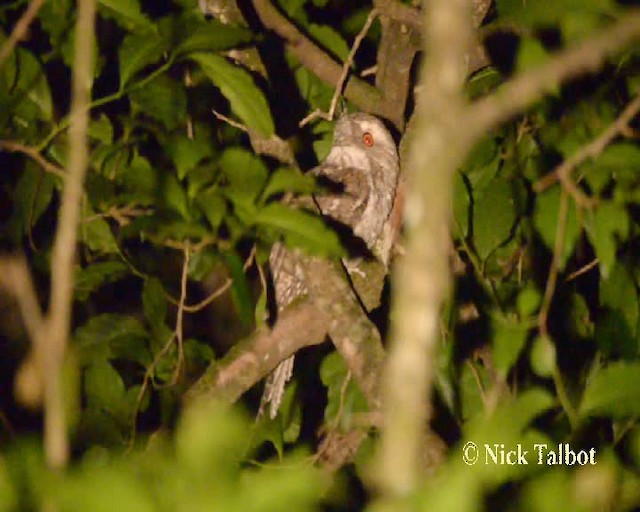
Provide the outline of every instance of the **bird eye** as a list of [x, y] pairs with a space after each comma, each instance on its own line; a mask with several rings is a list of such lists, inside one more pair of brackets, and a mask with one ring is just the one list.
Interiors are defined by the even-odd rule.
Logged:
[[367, 147], [372, 147], [374, 144], [374, 139], [373, 135], [369, 132], [365, 132], [362, 137], [363, 144]]

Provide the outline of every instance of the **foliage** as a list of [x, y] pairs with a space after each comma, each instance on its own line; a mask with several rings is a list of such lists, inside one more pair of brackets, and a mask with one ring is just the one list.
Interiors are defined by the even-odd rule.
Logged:
[[[270, 510], [345, 507], [361, 484], [346, 480], [329, 486], [302, 457], [304, 446], [318, 447], [315, 431], [348, 433], [360, 429], [367, 403], [334, 350], [310, 350], [276, 420], [250, 423], [216, 406], [190, 410], [176, 423], [182, 395], [192, 382], [233, 343], [265, 321], [269, 303], [255, 267], [265, 265], [271, 245], [279, 240], [310, 253], [336, 258], [345, 254], [337, 234], [317, 216], [281, 200], [285, 194], [305, 195], [318, 186], [296, 168], [255, 152], [251, 142], [287, 135], [301, 162], [321, 161], [331, 142], [330, 128], [323, 120], [301, 130], [296, 122], [314, 108], [327, 110], [334, 90], [287, 53], [274, 71], [253, 61], [280, 47], [263, 29], [205, 18], [194, 1], [154, 2], [99, 0], [94, 96], [91, 103], [90, 168], [86, 182], [76, 272], [73, 337], [68, 384], [74, 463], [64, 476], [45, 472], [36, 443], [22, 437], [39, 422], [8, 398], [1, 401], [3, 425], [13, 424], [19, 440], [3, 431], [0, 464], [0, 510], [34, 509], [50, 500], [64, 510], [97, 510], [107, 507], [125, 510]], [[531, 511], [604, 508], [628, 510], [640, 504], [640, 274], [637, 261], [640, 147], [637, 141], [638, 122], [577, 168], [572, 176], [589, 202], [568, 194], [557, 182], [542, 191], [538, 181], [612, 125], [629, 100], [640, 93], [640, 53], [633, 47], [611, 59], [601, 71], [551, 90], [549, 97], [480, 141], [457, 174], [452, 226], [460, 270], [454, 297], [443, 315], [434, 427], [451, 447], [445, 464], [415, 499], [421, 508], [466, 511], [515, 507]], [[4, 64], [0, 76], [0, 140], [19, 141], [65, 173], [74, 12], [72, 0], [48, 0], [38, 15], [30, 39], [21, 43]], [[494, 90], [514, 72], [528, 70], [551, 58], [553, 51], [589, 37], [610, 18], [625, 14], [614, 0], [584, 1], [498, 0], [484, 29], [488, 48], [510, 47], [493, 55], [494, 64], [470, 76], [467, 90], [472, 100]], [[23, 154], [2, 151], [0, 246], [6, 251], [25, 251], [36, 274], [42, 298], [63, 177]], [[284, 12], [330, 54], [343, 59], [369, 8], [336, 1], [280, 2]], [[513, 449], [519, 444], [531, 450], [529, 465], [464, 465], [461, 454], [467, 442]], [[3, 395], [11, 395], [12, 379], [26, 353], [26, 337], [15, 319], [2, 321]], [[596, 450], [598, 465], [537, 465], [534, 443]], [[220, 306], [193, 313], [179, 309], [214, 291], [229, 277], [231, 291]], [[0, 8], [0, 43], [5, 40], [28, 2], [20, 0]], [[358, 70], [373, 63], [380, 27], [373, 27], [356, 61]], [[370, 444], [355, 445], [354, 481], [366, 482]], [[545, 293], [553, 260], [559, 271], [552, 302]], [[213, 117], [212, 109], [243, 124], [246, 132]], [[182, 293], [181, 267], [186, 266], [187, 294]], [[256, 409], [251, 392], [243, 405]], [[543, 309], [550, 308], [546, 323], [540, 323]]]

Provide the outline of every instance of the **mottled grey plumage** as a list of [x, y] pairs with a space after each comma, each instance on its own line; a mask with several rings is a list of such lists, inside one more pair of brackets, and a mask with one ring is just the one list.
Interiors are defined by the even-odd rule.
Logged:
[[[317, 177], [325, 179], [340, 186], [341, 192], [315, 196], [315, 201], [323, 215], [350, 227], [355, 235], [362, 239], [374, 255], [387, 266], [395, 234], [388, 220], [393, 206], [399, 170], [398, 156], [395, 143], [382, 122], [370, 114], [356, 113], [342, 116], [336, 123], [331, 151], [323, 163], [310, 172]], [[279, 243], [274, 245], [269, 259], [275, 292], [277, 308], [281, 311], [296, 299], [307, 293], [304, 275], [300, 261], [301, 255]], [[293, 367], [293, 356], [281, 363], [268, 378], [265, 387], [262, 406], [270, 403], [270, 417], [275, 417], [281, 401], [285, 385], [291, 376]], [[349, 261], [345, 261], [346, 270], [351, 270]]]

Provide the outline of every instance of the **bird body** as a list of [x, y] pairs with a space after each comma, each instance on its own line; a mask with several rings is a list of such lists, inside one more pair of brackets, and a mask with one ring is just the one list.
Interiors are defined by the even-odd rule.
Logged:
[[[312, 175], [340, 187], [336, 193], [324, 193], [313, 197], [323, 216], [351, 228], [353, 234], [362, 240], [374, 256], [387, 267], [397, 228], [389, 225], [390, 215], [393, 207], [399, 171], [399, 163], [395, 142], [382, 122], [370, 114], [356, 113], [342, 116], [336, 123], [332, 147], [324, 162], [311, 171]], [[278, 311], [282, 311], [296, 299], [308, 294], [300, 258], [304, 257], [297, 251], [287, 248], [281, 243], [275, 243], [269, 259]], [[281, 401], [285, 385], [291, 376], [293, 367], [293, 355], [280, 364], [267, 379], [261, 409], [266, 403], [270, 403], [270, 418], [275, 417]], [[347, 260], [345, 266], [349, 272], [352, 262]]]

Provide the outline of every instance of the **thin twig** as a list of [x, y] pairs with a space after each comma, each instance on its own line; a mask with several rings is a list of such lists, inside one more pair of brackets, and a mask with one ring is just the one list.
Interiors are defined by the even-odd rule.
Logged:
[[217, 119], [222, 121], [240, 130], [248, 133], [248, 129], [245, 125], [234, 120], [218, 112], [214, 109], [212, 109], [212, 112]]
[[23, 39], [26, 35], [29, 27], [33, 20], [44, 3], [45, 0], [32, 0], [23, 14], [16, 24], [12, 32], [0, 49], [0, 69], [19, 41]]
[[537, 101], [551, 89], [561, 83], [590, 71], [599, 69], [606, 57], [614, 54], [635, 39], [640, 38], [640, 9], [629, 9], [618, 21], [591, 37], [552, 56], [546, 63], [537, 68], [518, 74], [495, 91], [472, 104], [464, 118], [458, 120], [459, 126], [465, 126], [473, 137], [480, 137], [488, 131], [522, 111]]
[[173, 386], [178, 382], [180, 374], [184, 365], [183, 321], [184, 311], [184, 306], [186, 301], [187, 293], [188, 272], [191, 250], [188, 243], [184, 250], [184, 258], [181, 279], [181, 292], [176, 317], [175, 337], [178, 347], [178, 361], [171, 382]]
[[57, 228], [51, 258], [51, 279], [50, 308], [42, 338], [46, 346], [40, 346], [45, 397], [45, 453], [48, 466], [57, 470], [65, 466], [69, 455], [61, 374], [71, 321], [71, 309], [73, 297], [76, 246], [84, 179], [88, 163], [87, 131], [88, 127], [88, 106], [92, 84], [92, 53], [94, 33], [95, 0], [83, 0], [78, 3], [78, 15], [75, 31], [74, 60], [72, 83], [73, 93], [70, 117], [68, 172], [62, 195]]
[[555, 242], [552, 260], [548, 275], [542, 303], [538, 317], [538, 325], [541, 335], [550, 338], [547, 325], [548, 316], [556, 286], [561, 260], [563, 255], [566, 230], [569, 208], [569, 200], [567, 191], [564, 188], [561, 193], [556, 228]]
[[571, 179], [571, 175], [575, 168], [587, 160], [597, 158], [617, 136], [623, 134], [629, 128], [629, 124], [640, 111], [640, 95], [637, 95], [625, 108], [618, 118], [612, 123], [596, 138], [582, 147], [555, 169], [543, 177], [534, 184], [534, 190], [540, 193], [559, 180], [562, 185], [572, 196], [578, 205], [587, 207], [593, 205], [593, 199], [587, 197], [575, 184]]
[[38, 164], [47, 172], [64, 179], [66, 178], [66, 173], [64, 169], [46, 160], [40, 153], [37, 148], [25, 145], [17, 141], [5, 140], [0, 140], [0, 148], [10, 152], [22, 153], [33, 159]]
[[370, 12], [362, 28], [356, 37], [346, 60], [343, 65], [341, 74], [337, 83], [335, 89], [331, 102], [329, 111], [326, 113], [318, 109], [307, 116], [298, 124], [301, 128], [312, 120], [319, 117], [329, 121], [333, 120], [338, 101], [343, 91], [346, 80], [358, 49], [362, 41], [368, 32], [373, 22], [379, 14], [378, 10], [374, 7]]
[[[339, 407], [335, 417], [331, 423], [331, 425], [327, 430], [325, 440], [327, 440], [334, 432], [338, 430], [340, 421], [341, 421], [343, 412], [347, 389], [350, 382], [352, 374], [348, 369], [341, 387], [339, 401]], [[330, 445], [327, 441], [320, 444], [318, 451], [311, 457], [313, 464], [317, 463], [328, 449]]]
[[181, 278], [181, 292], [176, 315], [176, 325], [172, 334], [161, 350], [157, 353], [154, 359], [145, 372], [140, 390], [138, 393], [132, 421], [132, 429], [128, 449], [131, 450], [134, 445], [137, 432], [137, 419], [144, 396], [149, 387], [149, 382], [153, 382], [153, 375], [157, 366], [173, 345], [174, 339], [177, 343], [178, 349], [178, 361], [174, 369], [171, 380], [166, 384], [156, 386], [160, 388], [173, 387], [177, 383], [184, 364], [183, 325], [184, 304], [186, 300], [187, 290], [188, 271], [191, 249], [187, 243], [184, 248], [184, 257]]
[[595, 258], [594, 260], [575, 271], [565, 278], [565, 282], [569, 282], [589, 271], [595, 267], [599, 264], [599, 259]]
[[152, 215], [153, 213], [153, 209], [147, 208], [138, 208], [132, 204], [121, 206], [112, 206], [103, 212], [88, 216], [82, 219], [82, 224], [87, 224], [99, 219], [114, 219], [121, 227], [130, 224], [130, 218]]
[[175, 338], [175, 333], [172, 334], [161, 350], [157, 353], [150, 365], [146, 368], [142, 384], [137, 396], [136, 403], [133, 414], [131, 437], [130, 435], [128, 450], [132, 449], [135, 442], [137, 431], [137, 418], [141, 407], [142, 401], [151, 381], [153, 383], [153, 375], [157, 366], [167, 353], [172, 346]]
[[[543, 339], [543, 343], [552, 343], [548, 328], [548, 317], [556, 287], [560, 264], [564, 249], [565, 236], [569, 209], [569, 198], [567, 190], [563, 188], [561, 192], [556, 231], [556, 236], [552, 261], [548, 276], [542, 303], [538, 317], [538, 329]], [[563, 378], [556, 363], [553, 372], [553, 377], [554, 383], [558, 397], [573, 429], [577, 424], [577, 415], [570, 401], [565, 387]]]
[[[194, 313], [200, 311], [226, 292], [230, 288], [233, 283], [233, 279], [227, 278], [224, 283], [207, 297], [198, 303], [191, 305], [183, 304], [183, 310], [188, 313]], [[257, 247], [253, 246], [248, 256], [243, 265], [243, 270], [246, 272], [253, 263]], [[179, 301], [168, 295], [168, 299], [175, 305], [179, 305]]]
[[[331, 57], [308, 38], [293, 24], [284, 16], [278, 10], [269, 0], [253, 0], [253, 5], [258, 16], [263, 25], [283, 38], [290, 52], [308, 69], [324, 82], [333, 86], [337, 84], [342, 71], [340, 65], [334, 61]], [[382, 94], [377, 88], [354, 76], [345, 86], [344, 95], [359, 108], [366, 111], [386, 118], [392, 108], [385, 101]]]
[[248, 134], [252, 147], [257, 154], [266, 155], [276, 159], [287, 165], [297, 166], [295, 156], [291, 146], [288, 142], [282, 139], [275, 134], [267, 137], [241, 123], [238, 122], [212, 109], [212, 112], [217, 119], [226, 123]]

